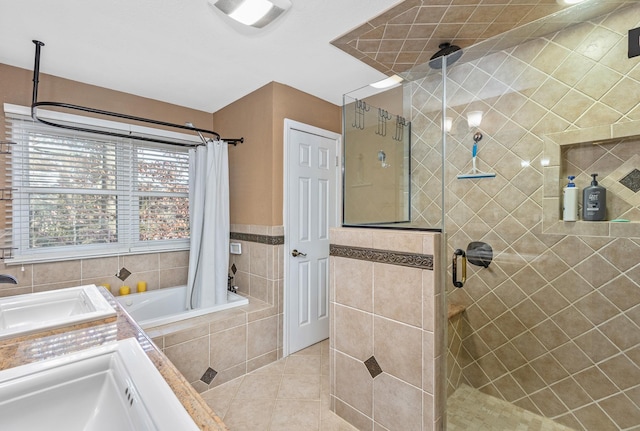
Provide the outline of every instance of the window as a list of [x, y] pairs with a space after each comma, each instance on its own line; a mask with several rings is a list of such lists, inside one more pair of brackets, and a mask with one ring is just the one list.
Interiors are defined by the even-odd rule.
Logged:
[[[36, 123], [28, 117], [10, 114], [8, 124], [12, 143], [10, 160], [12, 192], [12, 201], [7, 215], [11, 222], [13, 256], [18, 260], [44, 260], [65, 257], [83, 257], [134, 252], [185, 249], [189, 247], [189, 153], [186, 147], [162, 145], [61, 129]], [[76, 121], [79, 117], [61, 114]], [[98, 121], [113, 127], [113, 122]], [[181, 134], [166, 133], [170, 135], [186, 136]]]

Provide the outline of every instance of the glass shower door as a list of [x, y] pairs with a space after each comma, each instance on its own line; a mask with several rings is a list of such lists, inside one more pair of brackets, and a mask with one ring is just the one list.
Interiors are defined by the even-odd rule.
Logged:
[[[447, 374], [448, 430], [466, 429], [472, 416], [476, 427], [485, 420], [487, 429], [512, 430], [519, 423], [550, 420], [549, 429], [602, 430], [632, 430], [640, 421], [640, 268], [636, 256], [640, 255], [640, 200], [632, 178], [640, 169], [640, 119], [634, 114], [639, 108], [638, 99], [622, 96], [638, 91], [639, 82], [633, 77], [638, 65], [626, 58], [627, 27], [640, 24], [638, 17], [627, 23], [626, 18], [640, 14], [640, 5], [632, 6], [509, 44], [502, 40], [503, 49], [475, 47], [444, 71], [446, 77], [442, 86], [445, 102], [443, 125], [452, 125], [444, 134], [445, 152], [444, 166], [446, 254], [449, 258], [459, 249], [468, 257], [467, 276], [462, 288], [453, 287], [450, 262], [446, 284], [448, 306], [465, 310], [449, 320]], [[580, 190], [589, 185], [591, 173], [599, 173], [600, 183], [607, 188], [607, 221], [562, 221], [562, 189], [571, 174]], [[415, 81], [414, 101], [437, 97], [437, 73]], [[474, 265], [478, 244], [486, 244], [482, 256], [492, 258]]]

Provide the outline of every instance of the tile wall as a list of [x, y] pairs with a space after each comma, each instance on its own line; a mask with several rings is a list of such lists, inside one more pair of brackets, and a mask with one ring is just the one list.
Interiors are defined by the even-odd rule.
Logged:
[[[119, 288], [123, 285], [129, 285], [134, 293], [138, 281], [147, 281], [147, 290], [183, 285], [187, 283], [189, 251], [177, 251], [176, 252], [156, 253], [98, 258], [70, 260], [66, 261], [17, 265], [3, 265], [2, 273], [15, 276], [18, 281], [18, 285], [8, 284], [0, 284], [0, 296], [6, 296], [44, 291], [88, 284], [102, 285], [106, 283], [110, 285], [112, 294], [118, 295]], [[124, 282], [115, 276], [123, 266], [132, 273]]]
[[[448, 108], [446, 115], [453, 118], [453, 128], [447, 139], [446, 213], [447, 255], [475, 240], [485, 241], [492, 245], [495, 259], [488, 269], [470, 266], [466, 287], [455, 290], [448, 281], [448, 301], [467, 306], [463, 314], [458, 355], [452, 358], [462, 369], [459, 381], [578, 430], [606, 430], [633, 429], [640, 421], [640, 261], [640, 230], [637, 224], [629, 224], [626, 235], [611, 235], [614, 223], [603, 222], [605, 228], [569, 233], [544, 229], [543, 202], [548, 196], [558, 196], [561, 179], [545, 189], [545, 137], [549, 134], [640, 121], [640, 59], [627, 57], [627, 31], [640, 25], [640, 5], [636, 4], [614, 13], [452, 68], [447, 82]], [[416, 176], [427, 181], [436, 176], [430, 166], [440, 157], [431, 137], [440, 137], [441, 78], [427, 78], [411, 83]], [[605, 179], [625, 165], [630, 170], [639, 168], [627, 163], [640, 153], [637, 142], [604, 149], [590, 145], [574, 147], [565, 167], [579, 167], [582, 172], [598, 169]], [[484, 136], [479, 144], [478, 163], [481, 171], [497, 173], [496, 178], [479, 180], [456, 180], [455, 175], [469, 172], [473, 132], [466, 124], [466, 112], [476, 110], [485, 112], [480, 129]], [[613, 196], [612, 205], [632, 218], [639, 212], [634, 195], [624, 205]], [[415, 217], [426, 217], [427, 203], [413, 209]]]
[[212, 315], [151, 329], [147, 331], [154, 341], [200, 393], [282, 358], [283, 298], [283, 254], [284, 231], [282, 226], [272, 227], [252, 225], [231, 225], [231, 242], [241, 243], [242, 255], [231, 255], [230, 266], [235, 265], [237, 270], [233, 282], [238, 288], [239, 293], [249, 297], [249, 305], [216, 313]]
[[209, 315], [145, 330], [155, 343], [198, 392], [202, 392], [278, 360], [277, 321], [278, 323], [277, 308], [254, 298], [249, 298], [249, 305], [214, 313]]
[[[331, 409], [360, 430], [411, 430], [444, 429], [441, 401], [444, 399], [443, 358], [444, 345], [443, 312], [443, 296], [437, 287], [440, 239], [439, 233], [374, 229], [358, 229], [336, 228], [331, 230], [331, 335], [330, 339]], [[419, 262], [426, 264], [411, 265]]]
[[231, 242], [241, 243], [242, 255], [231, 255], [230, 265], [235, 264], [237, 271], [233, 282], [238, 288], [238, 292], [266, 303], [274, 308], [274, 333], [268, 335], [276, 339], [276, 359], [282, 358], [284, 317], [283, 313], [284, 303], [284, 226], [270, 226], [233, 224], [231, 228]]

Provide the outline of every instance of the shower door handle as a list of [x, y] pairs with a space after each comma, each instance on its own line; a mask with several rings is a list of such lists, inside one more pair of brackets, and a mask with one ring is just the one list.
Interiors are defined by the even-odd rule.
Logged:
[[308, 255], [305, 253], [300, 252], [296, 249], [294, 249], [291, 253], [292, 256], [294, 257], [303, 256], [301, 257], [305, 257]]
[[[464, 251], [460, 249], [456, 249], [453, 254], [452, 261], [452, 277], [453, 285], [458, 288], [462, 288], [466, 280], [466, 256]], [[462, 277], [461, 281], [457, 281], [457, 264], [458, 256], [461, 256], [462, 268], [461, 273], [462, 271]]]

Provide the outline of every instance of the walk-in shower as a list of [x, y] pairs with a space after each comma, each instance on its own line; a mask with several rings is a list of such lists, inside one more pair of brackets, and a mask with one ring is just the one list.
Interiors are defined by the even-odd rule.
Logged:
[[[553, 15], [472, 46], [440, 46], [450, 51], [406, 72], [401, 108], [412, 125], [410, 163], [410, 211], [405, 227], [442, 230], [446, 235], [445, 254], [449, 267], [441, 282], [450, 310], [445, 391], [450, 398], [449, 430], [469, 429], [483, 422], [484, 429], [532, 429], [519, 419], [527, 417], [551, 429], [596, 430], [631, 430], [640, 423], [640, 266], [635, 256], [640, 255], [640, 190], [631, 179], [640, 171], [639, 61], [627, 55], [629, 30], [640, 25], [640, 3], [589, 1], [575, 9]], [[591, 172], [597, 172], [607, 191], [608, 222], [564, 222], [561, 218], [561, 179], [574, 174], [578, 187], [589, 185]], [[489, 244], [493, 253], [490, 265], [469, 265], [464, 288], [453, 287], [450, 256], [476, 242]], [[478, 171], [495, 174], [481, 179], [467, 176], [475, 163]], [[481, 122], [471, 125], [467, 114], [481, 112]], [[481, 147], [473, 152], [475, 134], [482, 133]], [[371, 164], [378, 163], [378, 148], [372, 148]], [[471, 404], [478, 408], [473, 411], [456, 407]]]

